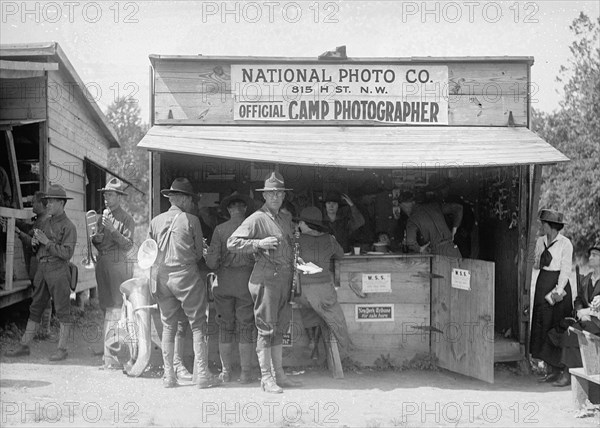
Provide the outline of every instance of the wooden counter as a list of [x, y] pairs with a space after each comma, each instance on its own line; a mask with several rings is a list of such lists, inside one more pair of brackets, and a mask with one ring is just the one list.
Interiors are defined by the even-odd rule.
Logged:
[[[356, 348], [351, 358], [365, 365], [374, 365], [375, 360], [383, 355], [399, 363], [420, 353], [430, 353], [430, 325], [431, 255], [414, 254], [384, 255], [370, 255], [348, 256], [335, 262], [335, 277], [340, 286], [337, 290], [339, 302], [345, 314], [350, 335]], [[366, 297], [360, 297], [353, 289], [364, 293]]]

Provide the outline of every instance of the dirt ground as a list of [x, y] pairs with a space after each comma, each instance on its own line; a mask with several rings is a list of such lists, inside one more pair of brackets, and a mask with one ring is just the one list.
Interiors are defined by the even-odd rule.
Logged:
[[[533, 426], [548, 427], [599, 426], [598, 411], [581, 419], [582, 413], [571, 406], [571, 390], [537, 383], [533, 375], [524, 376], [505, 365], [497, 366], [494, 385], [488, 384], [446, 371], [376, 371], [365, 369], [345, 372], [345, 379], [333, 380], [327, 370], [312, 368], [288, 372], [304, 383], [302, 388], [285, 390], [283, 394], [267, 394], [260, 391], [258, 382], [250, 385], [241, 385], [236, 382], [201, 391], [190, 385], [167, 390], [162, 387], [159, 366], [150, 370], [141, 378], [129, 378], [120, 372], [101, 369], [101, 357], [92, 355], [90, 347], [94, 340], [94, 329], [87, 324], [94, 312], [86, 307], [87, 311], [75, 332], [67, 361], [52, 364], [47, 358], [55, 349], [56, 343], [51, 340], [33, 342], [31, 356], [16, 360], [0, 358], [1, 426], [165, 426], [169, 427], [192, 426], [294, 427], [298, 426], [339, 427], [478, 426]], [[4, 330], [2, 343], [3, 351], [15, 344], [18, 334]]]

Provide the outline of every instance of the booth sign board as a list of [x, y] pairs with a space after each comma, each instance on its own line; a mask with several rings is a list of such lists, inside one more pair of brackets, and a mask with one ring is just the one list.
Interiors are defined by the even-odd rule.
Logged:
[[469, 291], [471, 290], [471, 286], [470, 282], [471, 278], [471, 273], [467, 270], [454, 268], [452, 271], [451, 284], [453, 288]]
[[355, 307], [355, 321], [360, 322], [369, 322], [394, 321], [394, 304], [356, 304]]
[[412, 65], [390, 65], [374, 64], [370, 65], [342, 64], [312, 65], [302, 64], [231, 64], [232, 91], [234, 98], [234, 120], [267, 121], [300, 121], [313, 120], [321, 122], [367, 120], [392, 124], [430, 124], [448, 125], [448, 65], [431, 65], [416, 67]]
[[391, 273], [362, 273], [362, 293], [391, 293]]

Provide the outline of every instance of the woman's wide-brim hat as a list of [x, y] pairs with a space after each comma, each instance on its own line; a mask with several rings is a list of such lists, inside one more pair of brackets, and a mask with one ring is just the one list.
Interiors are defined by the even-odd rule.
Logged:
[[123, 181], [117, 178], [113, 178], [106, 184], [104, 188], [98, 189], [99, 192], [104, 192], [111, 191], [117, 193], [117, 194], [126, 195], [125, 188], [127, 187]]
[[265, 180], [263, 189], [256, 189], [256, 191], [264, 192], [273, 191], [289, 191], [294, 189], [285, 188], [284, 178], [277, 172], [272, 172]]
[[247, 196], [236, 191], [230, 195], [226, 197], [220, 202], [219, 207], [222, 212], [226, 212], [227, 208], [234, 202], [243, 202], [249, 208], [252, 204], [251, 199]]
[[564, 218], [563, 214], [557, 211], [548, 209], [542, 209], [539, 214], [539, 218], [541, 221], [560, 224], [565, 224]]
[[49, 186], [47, 190], [42, 197], [42, 199], [57, 199], [70, 200], [74, 198], [68, 197], [67, 196], [66, 191], [63, 186], [57, 184], [53, 184]]
[[197, 199], [200, 197], [194, 191], [194, 189], [191, 183], [187, 178], [179, 177], [174, 180], [170, 188], [161, 190], [161, 194], [166, 197], [178, 194], [182, 194], [190, 196]]
[[297, 221], [304, 221], [310, 228], [318, 231], [325, 232], [329, 231], [328, 226], [323, 223], [321, 211], [316, 207], [306, 207], [301, 211], [300, 215], [297, 219]]
[[341, 193], [337, 191], [330, 191], [325, 194], [323, 201], [324, 202], [333, 202], [338, 203], [338, 205], [342, 203]]

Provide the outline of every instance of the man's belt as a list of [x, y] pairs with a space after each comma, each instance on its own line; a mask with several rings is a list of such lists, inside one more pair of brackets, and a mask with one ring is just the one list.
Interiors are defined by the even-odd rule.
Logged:
[[38, 263], [48, 263], [61, 262], [66, 263], [66, 261], [54, 256], [44, 256], [46, 257], [41, 257], [38, 261]]

